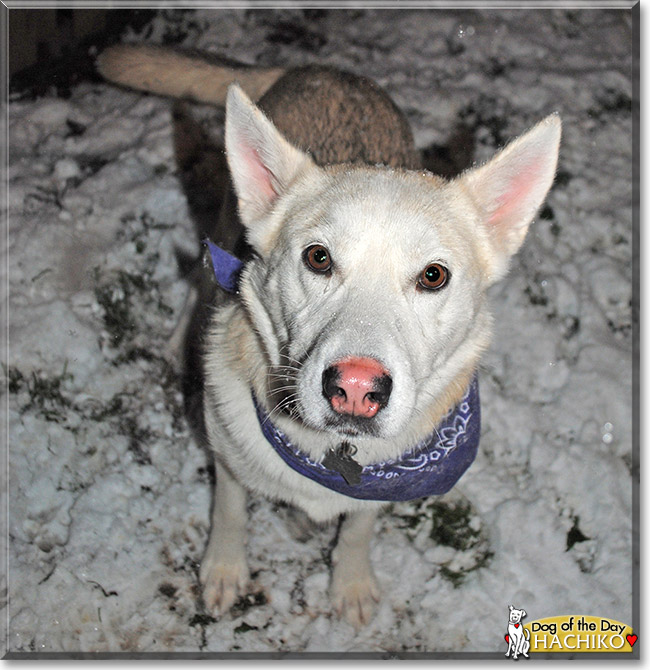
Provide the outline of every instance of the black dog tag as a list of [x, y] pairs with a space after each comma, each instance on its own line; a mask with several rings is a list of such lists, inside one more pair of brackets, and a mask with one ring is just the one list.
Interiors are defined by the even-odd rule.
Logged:
[[352, 457], [357, 451], [355, 446], [343, 441], [336, 449], [329, 449], [322, 461], [324, 466], [337, 472], [342, 475], [346, 482], [350, 485], [355, 485], [359, 484], [361, 480], [360, 475], [363, 469], [361, 465], [355, 461]]

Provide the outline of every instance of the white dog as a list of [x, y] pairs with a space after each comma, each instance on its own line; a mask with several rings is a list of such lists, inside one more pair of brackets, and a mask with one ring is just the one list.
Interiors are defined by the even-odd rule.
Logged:
[[530, 645], [530, 633], [523, 627], [522, 620], [526, 615], [526, 611], [522, 609], [517, 609], [510, 605], [509, 608], [509, 617], [507, 637], [508, 637], [508, 649], [505, 655], [508, 658], [512, 652], [512, 657], [515, 661], [520, 653], [527, 658]]
[[205, 376], [204, 411], [209, 441], [217, 460], [217, 479], [210, 537], [200, 574], [206, 606], [224, 613], [245, 590], [250, 576], [246, 558], [246, 490], [297, 505], [318, 523], [345, 515], [333, 557], [332, 596], [335, 607], [356, 625], [369, 621], [379, 592], [368, 556], [376, 515], [387, 502], [447, 492], [471, 463], [478, 445], [479, 419], [476, 370], [492, 329], [485, 291], [505, 274], [554, 178], [560, 138], [559, 116], [548, 117], [485, 164], [448, 181], [422, 170], [406, 119], [382, 90], [366, 78], [313, 66], [286, 71], [246, 68], [153, 47], [117, 47], [102, 55], [99, 68], [109, 78], [125, 85], [222, 104], [226, 96], [226, 151], [241, 220], [253, 255], [240, 272], [237, 260], [211, 246], [217, 280], [234, 295], [215, 311], [205, 338]]

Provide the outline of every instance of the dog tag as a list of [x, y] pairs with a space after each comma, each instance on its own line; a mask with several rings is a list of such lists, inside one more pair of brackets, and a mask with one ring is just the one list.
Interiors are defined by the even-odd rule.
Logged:
[[361, 480], [360, 475], [363, 469], [361, 465], [355, 461], [352, 457], [356, 452], [356, 447], [347, 442], [343, 442], [335, 449], [329, 449], [322, 461], [324, 466], [337, 472], [342, 475], [348, 485], [355, 485], [359, 484]]

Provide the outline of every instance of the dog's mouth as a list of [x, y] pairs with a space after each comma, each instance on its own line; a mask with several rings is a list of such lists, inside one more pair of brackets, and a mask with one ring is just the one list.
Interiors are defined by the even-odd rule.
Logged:
[[333, 415], [325, 416], [324, 422], [327, 429], [346, 437], [373, 436], [378, 436], [379, 432], [377, 424], [373, 419], [368, 419], [360, 417]]
[[342, 437], [349, 438], [365, 436], [379, 436], [380, 431], [376, 419], [337, 413], [330, 408], [325, 410], [317, 423], [302, 411], [302, 405], [298, 390], [297, 375], [300, 369], [299, 365], [295, 364], [278, 365], [268, 371], [268, 398], [271, 416], [280, 414], [316, 430], [332, 432]]
[[378, 436], [379, 432], [378, 426], [374, 420], [350, 416], [342, 416], [332, 412], [323, 417], [322, 425], [315, 425], [301, 413], [300, 403], [295, 390], [295, 386], [288, 388], [279, 387], [270, 391], [268, 397], [271, 416], [280, 414], [317, 430], [323, 430], [330, 431], [343, 437]]

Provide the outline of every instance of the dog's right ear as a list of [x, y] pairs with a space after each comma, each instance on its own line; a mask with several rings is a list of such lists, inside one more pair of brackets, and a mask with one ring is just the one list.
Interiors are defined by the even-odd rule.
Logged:
[[251, 101], [236, 83], [229, 88], [226, 105], [225, 143], [228, 162], [238, 200], [240, 217], [252, 238], [251, 243], [255, 246], [255, 222], [270, 211], [278, 197], [284, 192], [299, 173], [315, 165], [310, 157], [290, 144], [279, 132], [268, 118]]

